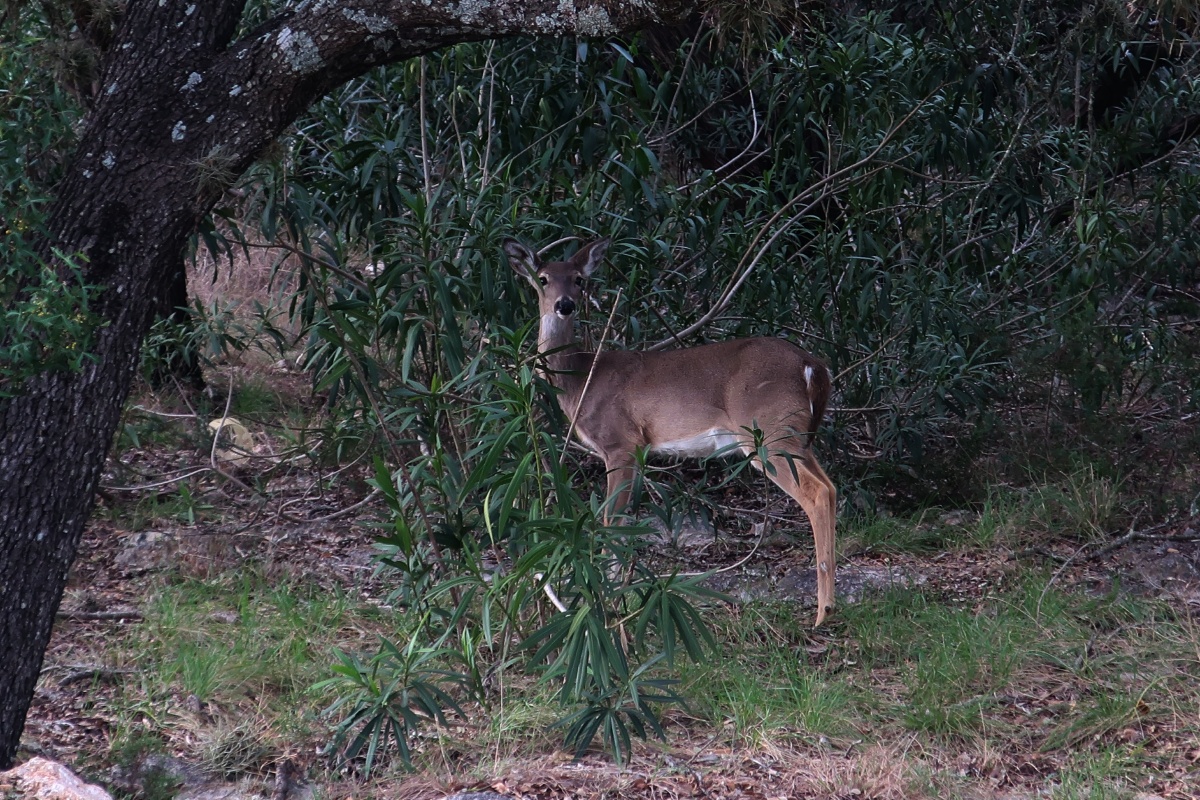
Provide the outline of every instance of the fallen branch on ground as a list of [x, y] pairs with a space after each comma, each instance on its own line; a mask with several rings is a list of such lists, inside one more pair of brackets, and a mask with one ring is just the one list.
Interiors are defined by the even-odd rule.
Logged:
[[81, 611], [59, 610], [56, 618], [77, 621], [116, 620], [128, 620], [141, 621], [143, 617], [140, 611], [130, 609], [122, 609], [110, 611]]

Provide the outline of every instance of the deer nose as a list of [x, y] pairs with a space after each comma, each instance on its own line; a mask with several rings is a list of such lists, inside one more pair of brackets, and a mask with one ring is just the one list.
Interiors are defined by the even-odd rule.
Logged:
[[576, 308], [575, 302], [568, 298], [563, 298], [556, 301], [554, 308], [556, 313], [563, 317], [567, 317], [571, 315], [575, 312]]

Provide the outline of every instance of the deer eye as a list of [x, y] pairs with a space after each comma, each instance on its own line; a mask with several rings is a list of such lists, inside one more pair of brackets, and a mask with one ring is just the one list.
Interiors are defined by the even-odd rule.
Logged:
[[576, 286], [578, 287], [582, 287], [584, 282], [582, 277], [578, 276], [576, 276], [574, 281]]
[[548, 283], [547, 277], [543, 275], [538, 275], [537, 278], [541, 286], [545, 287]]

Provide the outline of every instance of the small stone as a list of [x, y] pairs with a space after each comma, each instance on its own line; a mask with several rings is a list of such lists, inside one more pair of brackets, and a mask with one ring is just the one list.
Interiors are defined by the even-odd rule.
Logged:
[[115, 557], [115, 564], [124, 570], [138, 572], [165, 569], [174, 565], [178, 542], [177, 538], [170, 533], [153, 531], [142, 531], [124, 538], [123, 550]]

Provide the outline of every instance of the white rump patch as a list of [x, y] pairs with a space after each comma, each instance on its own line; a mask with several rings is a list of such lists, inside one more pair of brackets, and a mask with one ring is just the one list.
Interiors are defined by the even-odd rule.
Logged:
[[806, 366], [804, 370], [804, 375], [809, 394], [810, 416], [815, 412], [811, 398], [812, 382], [814, 373], [812, 366]]

